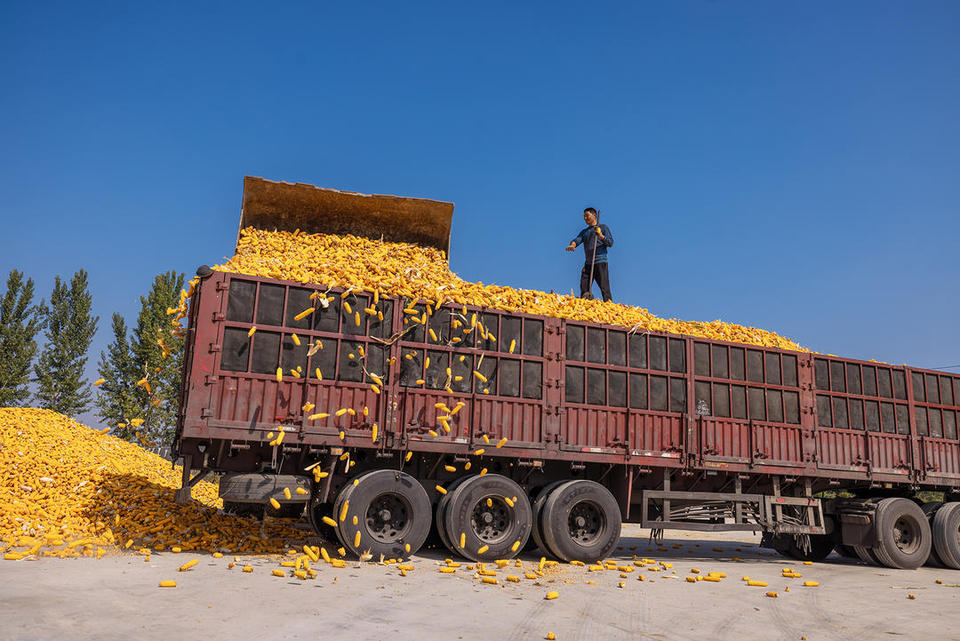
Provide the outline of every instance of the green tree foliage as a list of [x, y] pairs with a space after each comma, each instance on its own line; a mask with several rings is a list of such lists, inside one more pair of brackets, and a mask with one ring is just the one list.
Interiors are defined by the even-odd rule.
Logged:
[[[118, 436], [143, 443], [168, 444], [172, 439], [175, 429], [183, 361], [183, 339], [171, 331], [177, 329], [166, 311], [179, 305], [180, 290], [184, 287], [184, 274], [172, 271], [157, 275], [148, 294], [140, 297], [141, 306], [136, 325], [128, 337], [127, 327], [119, 315], [114, 315], [113, 324], [114, 340], [101, 356], [99, 367], [100, 376], [105, 379], [97, 403], [99, 414]], [[143, 425], [130, 426], [131, 419], [143, 419]]]
[[132, 441], [136, 430], [129, 425], [129, 419], [140, 416], [142, 411], [136, 397], [136, 384], [141, 376], [134, 360], [130, 345], [126, 323], [120, 314], [114, 313], [112, 317], [112, 325], [113, 339], [106, 351], [101, 353], [98, 369], [99, 376], [105, 380], [99, 388], [95, 403], [98, 409], [97, 415], [108, 425], [112, 427], [115, 435]]
[[88, 289], [87, 272], [81, 269], [75, 273], [68, 285], [56, 276], [49, 306], [43, 306], [46, 342], [34, 367], [35, 379], [37, 387], [35, 398], [40, 407], [53, 410], [68, 416], [75, 416], [86, 411], [90, 405], [91, 393], [89, 383], [84, 377], [87, 353], [99, 319], [91, 315], [92, 297]]
[[38, 307], [31, 305], [34, 293], [34, 283], [32, 279], [23, 280], [23, 273], [13, 269], [9, 274], [4, 295], [0, 301], [0, 406], [21, 406], [29, 400], [28, 385], [31, 365], [37, 350], [36, 335], [43, 325], [43, 320]]

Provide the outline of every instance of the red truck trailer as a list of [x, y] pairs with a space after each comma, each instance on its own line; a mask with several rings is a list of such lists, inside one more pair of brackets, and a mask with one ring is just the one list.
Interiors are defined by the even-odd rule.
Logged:
[[[272, 498], [293, 514], [304, 511], [320, 534], [337, 537], [351, 552], [398, 557], [417, 551], [433, 530], [452, 553], [474, 560], [507, 558], [535, 545], [552, 558], [589, 561], [603, 558], [617, 545], [622, 522], [637, 522], [659, 534], [663, 529], [763, 531], [765, 545], [797, 559], [823, 559], [833, 550], [891, 567], [912, 568], [932, 562], [960, 569], [960, 375], [934, 371], [448, 303], [434, 309], [428, 301], [201, 269], [190, 303], [181, 403], [174, 449], [184, 462], [182, 501], [195, 481], [210, 471], [222, 473], [221, 494], [228, 505], [264, 505]], [[247, 178], [242, 222], [267, 209], [297, 211], [288, 225], [306, 228], [305, 219], [321, 220], [337, 198], [337, 212], [370, 210], [380, 198]], [[924, 504], [916, 496], [923, 491], [943, 492], [943, 500]], [[443, 247], [445, 234], [434, 235], [420, 241]], [[413, 218], [417, 200], [402, 199]], [[437, 213], [436, 201], [423, 201], [423, 208]]]

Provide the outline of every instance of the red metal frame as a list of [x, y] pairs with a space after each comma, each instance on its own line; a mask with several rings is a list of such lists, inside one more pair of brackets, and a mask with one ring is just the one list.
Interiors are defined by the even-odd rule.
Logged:
[[[960, 487], [960, 375], [654, 332], [646, 333], [646, 362], [639, 368], [630, 363], [629, 333], [622, 327], [469, 307], [466, 316], [485, 314], [528, 322], [544, 323], [540, 354], [509, 353], [499, 340], [493, 349], [438, 345], [424, 332], [423, 342], [404, 336], [387, 347], [388, 370], [381, 394], [372, 392], [369, 379], [359, 382], [340, 381], [336, 370], [319, 381], [310, 375], [276, 381], [275, 375], [222, 370], [222, 347], [227, 327], [246, 331], [253, 323], [226, 321], [227, 295], [232, 279], [325, 291], [305, 284], [217, 272], [200, 283], [192, 300], [177, 442], [221, 439], [234, 443], [260, 444], [279, 424], [290, 430], [284, 441], [291, 446], [345, 447], [433, 452], [464, 455], [481, 446], [491, 455], [512, 458], [619, 464], [647, 472], [654, 468], [684, 468], [705, 473], [716, 471], [810, 477], [850, 483], [892, 483], [946, 489]], [[479, 393], [472, 379], [468, 391], [453, 392], [400, 385], [401, 357], [413, 350], [428, 350], [475, 358], [516, 360], [522, 376], [524, 362], [541, 365], [540, 398], [519, 396]], [[625, 407], [597, 404], [566, 401], [566, 366], [603, 371], [608, 389], [610, 372], [647, 376], [647, 407], [632, 407], [624, 389]], [[909, 433], [834, 427], [833, 398], [864, 408], [890, 403], [908, 408]], [[350, 343], [379, 344], [373, 337], [344, 332], [342, 320], [337, 332], [259, 325], [257, 332], [278, 332], [282, 342], [295, 331], [304, 342], [319, 338], [332, 348]], [[863, 367], [884, 368], [904, 375], [906, 398], [899, 399], [863, 394]], [[649, 410], [651, 376], [666, 377], [668, 410], [671, 378], [682, 380], [686, 395], [683, 412]], [[592, 331], [604, 330], [604, 353], [609, 355], [610, 332], [627, 335], [623, 364], [588, 362], [587, 341]], [[816, 361], [826, 361], [828, 376], [833, 366], [860, 373], [859, 391], [817, 389]], [[682, 341], [683, 371], [653, 369], [650, 359], [650, 338], [665, 338], [667, 359], [671, 358], [670, 339]], [[709, 412], [713, 412], [713, 389], [726, 389], [729, 416], [697, 415], [697, 384], [711, 387]], [[954, 437], [918, 433], [916, 415], [920, 412], [938, 412], [941, 425], [954, 425]], [[584, 329], [584, 360], [567, 361], [567, 335], [575, 327]], [[311, 423], [300, 407], [309, 400], [317, 413], [350, 407], [358, 412]], [[436, 403], [457, 404], [465, 404], [450, 422], [452, 432], [445, 434], [439, 424]], [[750, 388], [764, 395], [764, 418], [750, 418]], [[831, 426], [819, 426], [817, 396], [831, 399]], [[744, 351], [744, 377], [734, 378], [730, 368], [731, 348]], [[748, 351], [762, 353], [762, 380], [750, 380]], [[392, 297], [392, 331], [404, 328], [404, 302]], [[786, 393], [798, 395], [799, 421], [786, 422]], [[746, 416], [732, 417], [734, 386], [743, 388]], [[784, 382], [784, 357], [796, 360], [797, 381]], [[696, 344], [706, 345], [710, 363], [699, 373]], [[714, 357], [726, 350], [726, 376], [715, 376]], [[780, 396], [779, 421], [767, 420], [768, 402]], [[924, 388], [923, 401], [914, 399], [913, 375], [917, 373]], [[767, 367], [775, 358], [780, 364], [779, 380], [767, 377]], [[444, 305], [440, 313], [462, 313], [462, 306]], [[926, 388], [933, 380], [939, 389], [936, 403]], [[370, 439], [373, 423], [381, 427], [376, 443]], [[493, 447], [499, 438], [509, 439], [503, 448]]]

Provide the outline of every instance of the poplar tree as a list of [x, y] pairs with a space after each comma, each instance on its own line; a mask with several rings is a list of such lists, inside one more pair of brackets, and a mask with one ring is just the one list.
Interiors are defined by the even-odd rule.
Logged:
[[[130, 332], [120, 314], [114, 314], [113, 327], [114, 340], [100, 357], [99, 374], [106, 381], [101, 385], [97, 404], [100, 417], [121, 437], [147, 445], [168, 444], [172, 439], [176, 425], [183, 360], [183, 339], [176, 335], [175, 328], [167, 311], [178, 306], [180, 293], [184, 283], [184, 274], [171, 271], [156, 276], [149, 292], [140, 298], [141, 305], [136, 324]], [[129, 422], [141, 418], [142, 424], [133, 427]]]
[[37, 350], [36, 335], [43, 325], [43, 319], [38, 312], [43, 303], [39, 306], [31, 305], [34, 294], [34, 281], [28, 278], [24, 283], [24, 274], [13, 269], [9, 274], [4, 295], [0, 300], [0, 406], [23, 406], [29, 399], [30, 395], [28, 387], [31, 365]]
[[87, 272], [81, 269], [75, 273], [68, 285], [57, 276], [49, 305], [41, 307], [46, 329], [45, 334], [46, 342], [34, 367], [36, 389], [35, 400], [41, 408], [50, 409], [73, 418], [89, 409], [91, 394], [89, 383], [84, 377], [88, 349], [96, 330], [99, 318], [91, 315], [92, 297], [88, 289]]

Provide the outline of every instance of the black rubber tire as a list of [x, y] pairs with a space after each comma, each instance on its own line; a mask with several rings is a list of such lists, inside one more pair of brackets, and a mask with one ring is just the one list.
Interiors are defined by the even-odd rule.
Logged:
[[[542, 508], [541, 520], [545, 545], [560, 559], [568, 562], [574, 560], [593, 562], [606, 557], [618, 544], [621, 532], [622, 519], [618, 503], [609, 490], [597, 482], [586, 480], [575, 480], [567, 482], [552, 490]], [[570, 531], [570, 514], [575, 508], [589, 510], [593, 513], [590, 517], [596, 519], [597, 531], [587, 545]]]
[[950, 502], [944, 504], [935, 514], [933, 520], [933, 540], [939, 560], [946, 566], [955, 569], [960, 569], [960, 502]]
[[[512, 480], [502, 475], [488, 474], [469, 478], [450, 494], [450, 499], [445, 509], [444, 520], [446, 532], [456, 553], [474, 561], [485, 561], [511, 558], [518, 554], [529, 537], [532, 526], [532, 511], [528, 497], [522, 488]], [[476, 509], [488, 498], [495, 502], [491, 511], [483, 513], [493, 519], [488, 523], [477, 523], [474, 517]], [[483, 529], [493, 523], [497, 531], [483, 539], [477, 528]], [[507, 504], [505, 499], [510, 499], [514, 506]], [[482, 553], [478, 552], [484, 545], [487, 549]], [[460, 546], [461, 533], [465, 544]]]
[[327, 541], [333, 542], [338, 539], [335, 528], [322, 521], [322, 517], [330, 515], [333, 507], [331, 503], [319, 503], [312, 500], [307, 504], [306, 512], [309, 524], [317, 535]]
[[[937, 568], [944, 568], [946, 567], [940, 559], [936, 549], [936, 537], [934, 533], [933, 544], [931, 547], [930, 554], [925, 563], [926, 566]], [[933, 525], [934, 513], [944, 504], [941, 502], [929, 502], [921, 505], [921, 509], [927, 517], [931, 527], [933, 533]]]
[[882, 564], [874, 554], [871, 547], [863, 546], [852, 546], [853, 549], [857, 557], [863, 562], [869, 565], [880, 566]]
[[569, 481], [567, 480], [561, 480], [549, 484], [542, 489], [533, 503], [532, 509], [533, 513], [533, 518], [531, 534], [531, 538], [534, 542], [537, 548], [546, 556], [557, 557], [556, 553], [548, 548], [543, 537], [543, 529], [541, 517], [544, 505], [549, 495], [553, 490]]
[[450, 498], [457, 488], [465, 482], [477, 476], [465, 476], [456, 480], [446, 488], [447, 492], [439, 500], [435, 509], [435, 527], [444, 547], [454, 554], [460, 554], [459, 550], [450, 538], [447, 532], [444, 519]]
[[[336, 513], [338, 522], [337, 530], [344, 547], [357, 556], [367, 551], [376, 559], [381, 555], [390, 558], [404, 558], [418, 551], [429, 534], [432, 522], [432, 506], [428, 495], [420, 483], [412, 476], [402, 471], [384, 469], [370, 472], [357, 477], [358, 483], [348, 485], [338, 498]], [[382, 512], [397, 513], [400, 526], [395, 531], [389, 522], [384, 524], [379, 519]], [[374, 501], [389, 501], [392, 510], [383, 508], [380, 513], [373, 513]], [[343, 509], [345, 501], [349, 501], [345, 519], [339, 522], [339, 512]], [[355, 539], [356, 532], [361, 534], [358, 546]], [[352, 523], [355, 516], [358, 523]]]
[[[929, 557], [932, 540], [932, 535], [929, 522], [919, 505], [906, 498], [886, 498], [878, 502], [874, 519], [879, 542], [871, 549], [879, 561], [887, 567], [902, 569], [915, 569], [923, 565]], [[898, 523], [902, 526], [899, 530], [894, 528]]]
[[860, 559], [855, 550], [853, 546], [847, 545], [841, 543], [835, 546], [835, 550], [839, 556], [844, 558], [855, 559]]

